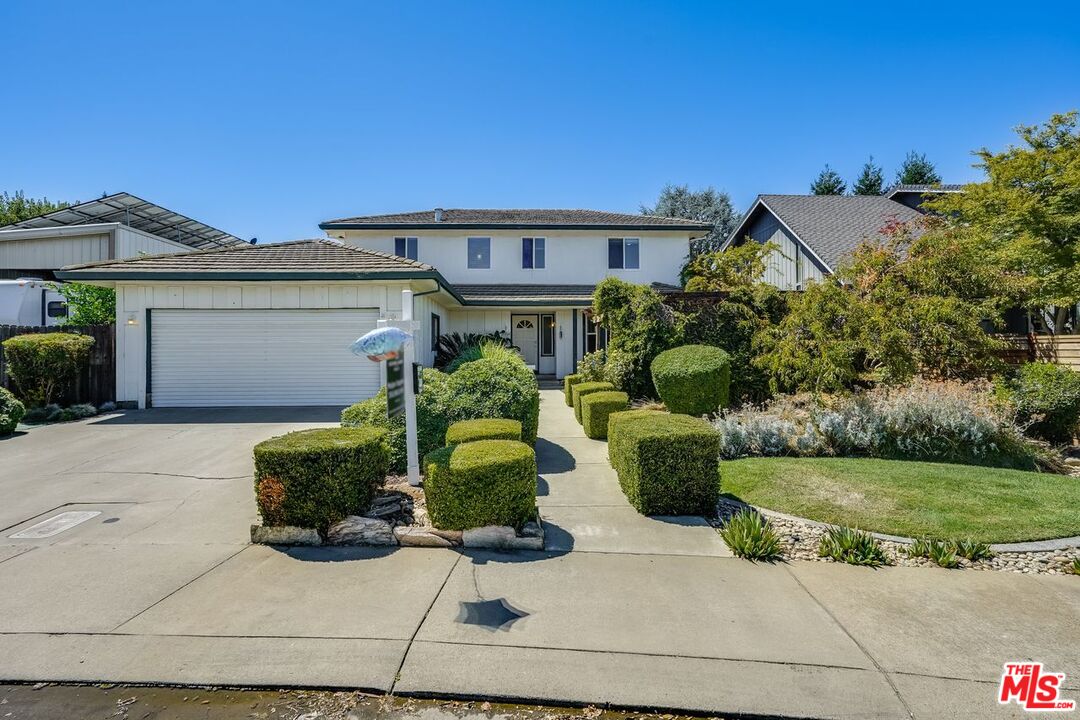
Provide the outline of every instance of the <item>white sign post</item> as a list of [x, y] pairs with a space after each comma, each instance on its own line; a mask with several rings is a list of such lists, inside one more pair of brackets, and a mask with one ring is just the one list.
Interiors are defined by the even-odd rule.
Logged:
[[[407, 476], [410, 486], [420, 486], [419, 460], [418, 455], [417, 424], [413, 366], [415, 352], [414, 343], [410, 341], [405, 343], [404, 350], [404, 363], [405, 369], [404, 376], [407, 464]], [[413, 328], [412, 306], [413, 292], [409, 289], [404, 289], [402, 293], [402, 329], [412, 334]]]

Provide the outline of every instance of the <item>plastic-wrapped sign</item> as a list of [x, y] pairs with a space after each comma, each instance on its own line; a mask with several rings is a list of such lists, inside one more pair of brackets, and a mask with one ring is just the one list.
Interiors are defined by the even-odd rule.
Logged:
[[353, 342], [350, 348], [354, 354], [366, 356], [371, 360], [377, 362], [388, 359], [400, 357], [405, 343], [412, 340], [411, 334], [397, 327], [382, 327], [367, 333]]

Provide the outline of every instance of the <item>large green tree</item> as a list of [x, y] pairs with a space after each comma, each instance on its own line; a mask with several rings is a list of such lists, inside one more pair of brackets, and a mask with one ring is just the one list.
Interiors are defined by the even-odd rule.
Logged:
[[985, 181], [966, 185], [963, 193], [941, 194], [927, 203], [927, 207], [965, 227], [977, 236], [988, 262], [1001, 265], [1020, 279], [1019, 298], [1022, 305], [1032, 311], [1051, 310], [1055, 333], [1063, 331], [1069, 308], [1080, 302], [1080, 136], [1077, 111], [1054, 115], [1043, 125], [1016, 127], [1021, 142], [996, 153], [984, 148], [975, 152], [977, 164], [986, 174]]
[[662, 189], [655, 205], [651, 207], [643, 205], [639, 208], [642, 214], [695, 220], [712, 224], [714, 229], [705, 236], [692, 241], [689, 256], [691, 260], [701, 254], [717, 250], [735, 228], [739, 219], [728, 194], [717, 190], [711, 186], [697, 191], [692, 190], [686, 185], [674, 185], [668, 184]]
[[884, 177], [882, 167], [874, 163], [872, 155], [869, 160], [864, 164], [857, 179], [853, 185], [852, 192], [855, 195], [881, 195], [884, 190]]
[[10, 195], [6, 192], [0, 193], [0, 226], [15, 223], [66, 207], [70, 203], [50, 201], [46, 198], [27, 198], [21, 190]]
[[896, 184], [940, 184], [942, 180], [933, 163], [927, 159], [926, 155], [910, 151], [906, 156], [897, 174]]
[[846, 191], [846, 184], [838, 173], [827, 164], [811, 184], [810, 192], [815, 195], [843, 195]]

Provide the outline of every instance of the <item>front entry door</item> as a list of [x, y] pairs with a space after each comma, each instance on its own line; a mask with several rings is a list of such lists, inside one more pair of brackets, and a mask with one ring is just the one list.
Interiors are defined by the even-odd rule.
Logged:
[[511, 343], [517, 347], [526, 364], [535, 370], [538, 362], [539, 328], [538, 315], [513, 315], [511, 319], [512, 324]]

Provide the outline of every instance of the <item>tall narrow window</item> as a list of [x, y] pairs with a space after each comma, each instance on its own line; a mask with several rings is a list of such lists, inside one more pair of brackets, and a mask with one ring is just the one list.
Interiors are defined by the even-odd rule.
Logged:
[[541, 317], [541, 356], [548, 357], [554, 356], [556, 322], [554, 314], [543, 314]]
[[522, 239], [522, 269], [541, 269], [545, 268], [546, 258], [545, 238], [536, 238], [526, 237]]
[[639, 269], [640, 258], [639, 253], [639, 238], [608, 238], [608, 255], [609, 269]]
[[431, 350], [436, 352], [438, 345], [438, 341], [441, 334], [441, 317], [435, 313], [431, 313], [430, 325], [431, 343]]
[[395, 255], [412, 260], [418, 260], [418, 239], [415, 237], [395, 237]]
[[469, 237], [467, 240], [468, 262], [467, 267], [471, 269], [490, 269], [490, 238], [484, 237]]
[[607, 341], [607, 332], [605, 328], [594, 321], [592, 314], [587, 311], [582, 311], [584, 332], [584, 351], [586, 354], [600, 350], [606, 349]]

